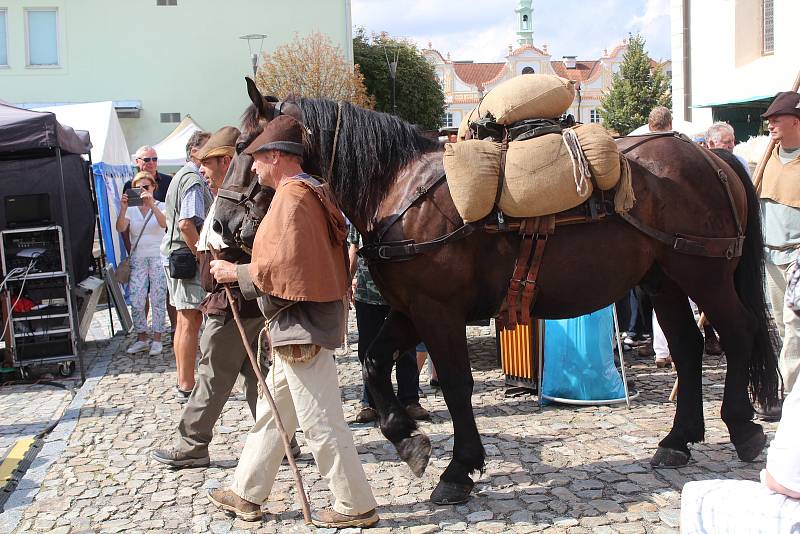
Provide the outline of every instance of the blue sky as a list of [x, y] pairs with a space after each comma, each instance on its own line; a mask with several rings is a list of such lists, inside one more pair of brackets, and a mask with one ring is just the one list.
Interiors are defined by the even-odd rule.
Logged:
[[[364, 26], [369, 33], [385, 31], [394, 36], [409, 38], [422, 47], [427, 47], [428, 42], [445, 55], [449, 51], [453, 60], [502, 61], [509, 44], [516, 45], [516, 20], [514, 10], [518, 0], [352, 0], [352, 17], [354, 26]], [[534, 44], [539, 47], [547, 44], [554, 59], [567, 55], [577, 55], [579, 59], [597, 59], [605, 48], [611, 49], [630, 33], [639, 33], [645, 37], [647, 51], [653, 59], [661, 60], [670, 58], [670, 33], [669, 0], [533, 0], [533, 17]]]

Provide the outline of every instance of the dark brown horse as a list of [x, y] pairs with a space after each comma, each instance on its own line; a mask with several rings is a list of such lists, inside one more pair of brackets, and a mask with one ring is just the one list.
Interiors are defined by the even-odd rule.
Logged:
[[[662, 441], [651, 462], [656, 467], [684, 466], [690, 458], [689, 444], [704, 440], [701, 382], [702, 336], [696, 325], [686, 296], [693, 298], [718, 330], [728, 364], [721, 414], [740, 459], [752, 462], [762, 451], [766, 439], [761, 426], [753, 422], [749, 390], [760, 402], [775, 398], [777, 390], [777, 363], [763, 295], [763, 258], [758, 203], [751, 184], [737, 162], [723, 155], [714, 155], [674, 136], [620, 139], [619, 146], [629, 160], [637, 202], [630, 216], [671, 236], [737, 237], [737, 217], [746, 236], [740, 255], [729, 258], [686, 254], [613, 215], [602, 223], [560, 226], [549, 239], [538, 279], [539, 292], [531, 313], [540, 318], [563, 318], [587, 314], [615, 301], [639, 283], [651, 289], [656, 313], [669, 342], [679, 378], [678, 404], [672, 429]], [[380, 413], [380, 428], [416, 474], [423, 473], [430, 454], [430, 441], [407, 415], [395, 397], [389, 378], [394, 356], [423, 340], [430, 352], [454, 426], [453, 457], [430, 498], [438, 504], [466, 501], [473, 486], [470, 474], [483, 468], [485, 455], [471, 405], [473, 384], [465, 336], [465, 323], [496, 316], [501, 309], [522, 238], [516, 232], [492, 233], [479, 229], [464, 237], [400, 261], [370, 261], [370, 271], [392, 310], [369, 351], [363, 373]], [[444, 181], [441, 149], [412, 126], [392, 116], [324, 100], [295, 100], [310, 133], [306, 157], [307, 170], [326, 178], [346, 215], [367, 241], [427, 243], [463, 226]], [[255, 130], [276, 115], [275, 103], [260, 96], [252, 83], [248, 86], [253, 104], [245, 114], [245, 123]], [[722, 181], [729, 182], [730, 200]]]

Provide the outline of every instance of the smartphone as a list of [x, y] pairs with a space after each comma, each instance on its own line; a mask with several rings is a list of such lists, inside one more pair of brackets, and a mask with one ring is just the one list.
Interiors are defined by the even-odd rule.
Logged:
[[128, 201], [128, 206], [135, 207], [142, 206], [143, 202], [141, 198], [141, 193], [142, 189], [138, 187], [132, 187], [127, 191]]

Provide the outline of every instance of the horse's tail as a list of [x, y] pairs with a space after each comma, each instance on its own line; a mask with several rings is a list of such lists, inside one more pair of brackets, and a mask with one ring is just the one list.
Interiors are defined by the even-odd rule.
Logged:
[[767, 310], [765, 291], [765, 274], [760, 207], [760, 201], [750, 178], [739, 160], [728, 151], [714, 149], [714, 153], [735, 170], [745, 188], [747, 200], [747, 222], [742, 255], [734, 275], [734, 282], [740, 300], [756, 321], [756, 330], [754, 338], [753, 352], [749, 361], [749, 377], [754, 399], [763, 405], [773, 405], [778, 393], [779, 381], [777, 350], [779, 343], [777, 336], [770, 328], [771, 319]]

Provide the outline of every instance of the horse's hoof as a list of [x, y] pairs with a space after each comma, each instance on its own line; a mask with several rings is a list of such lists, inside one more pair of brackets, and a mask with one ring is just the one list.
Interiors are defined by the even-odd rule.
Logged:
[[763, 430], [756, 433], [742, 443], [740, 444], [734, 443], [735, 448], [739, 459], [745, 462], [752, 462], [760, 455], [763, 450], [767, 439], [763, 431]]
[[421, 477], [425, 471], [430, 457], [432, 448], [430, 440], [427, 435], [420, 433], [404, 439], [396, 446], [398, 452], [402, 460], [406, 462], [415, 476]]
[[433, 503], [440, 505], [454, 505], [463, 503], [467, 501], [474, 486], [474, 482], [466, 483], [445, 482], [441, 479], [432, 493], [430, 498]]
[[687, 465], [691, 456], [689, 452], [663, 447], [659, 447], [653, 457], [650, 461], [650, 465], [655, 468], [675, 468], [682, 467]]

